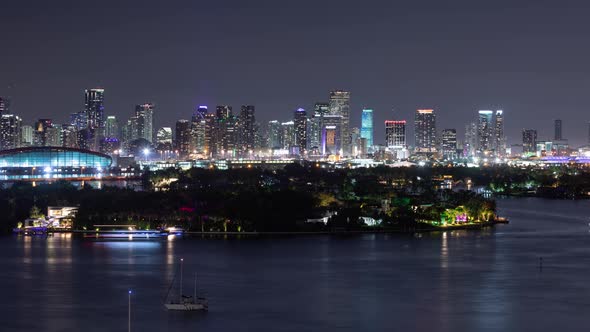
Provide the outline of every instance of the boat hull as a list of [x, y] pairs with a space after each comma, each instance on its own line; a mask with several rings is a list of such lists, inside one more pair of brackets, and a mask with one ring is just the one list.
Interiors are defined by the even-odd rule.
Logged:
[[167, 310], [180, 311], [206, 311], [208, 310], [208, 306], [206, 304], [196, 303], [166, 303], [165, 306]]

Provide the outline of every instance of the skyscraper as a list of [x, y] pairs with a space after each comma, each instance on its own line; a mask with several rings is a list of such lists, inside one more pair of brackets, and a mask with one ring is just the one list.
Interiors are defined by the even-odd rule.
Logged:
[[290, 153], [292, 149], [295, 145], [296, 140], [295, 137], [295, 130], [294, 121], [287, 121], [289, 122], [285, 122], [281, 123], [281, 138], [282, 140], [281, 145], [282, 149], [289, 150]]
[[159, 151], [168, 151], [172, 150], [173, 143], [172, 136], [172, 128], [168, 127], [162, 127], [160, 128], [159, 128], [156, 134], [156, 149]]
[[141, 138], [145, 139], [151, 143], [153, 140], [153, 123], [154, 105], [150, 103], [143, 103], [145, 104], [136, 105], [135, 110], [135, 116], [137, 123], [137, 135], [136, 133], [137, 138]]
[[238, 120], [239, 130], [238, 134], [239, 146], [239, 150], [242, 155], [248, 155], [250, 151], [253, 151], [255, 147], [256, 128], [255, 125], [255, 106], [251, 105], [241, 105], [240, 115]]
[[480, 110], [478, 113], [478, 151], [484, 154], [492, 150], [493, 146], [491, 141], [492, 135], [492, 122], [493, 112], [490, 110]]
[[183, 157], [187, 157], [190, 153], [190, 121], [182, 119], [176, 122], [175, 133], [175, 145], [178, 152], [179, 156]]
[[330, 92], [329, 113], [333, 115], [339, 115], [342, 117], [341, 132], [340, 138], [341, 140], [341, 147], [344, 155], [349, 155], [351, 152], [350, 121], [350, 92], [339, 90]]
[[20, 128], [22, 122], [21, 118], [15, 115], [11, 114], [0, 114], [0, 150], [5, 150], [14, 148], [19, 147], [20, 139], [19, 140]]
[[533, 129], [523, 129], [522, 136], [523, 150], [523, 154], [526, 155], [536, 154], [537, 136], [537, 131]]
[[476, 155], [478, 138], [477, 123], [473, 122], [467, 124], [465, 128], [465, 141], [463, 153], [465, 157], [472, 157]]
[[86, 111], [79, 111], [81, 112], [72, 113], [70, 116], [70, 124], [75, 126], [77, 130], [81, 130], [87, 128], [88, 124], [87, 115]]
[[294, 113], [294, 119], [295, 141], [295, 147], [297, 147], [297, 154], [304, 155], [307, 148], [307, 115], [306, 111], [302, 108], [298, 108]]
[[98, 88], [93, 89], [85, 89], [85, 107], [87, 122], [87, 127], [90, 129], [95, 130], [100, 128], [104, 128], [104, 89]]
[[457, 134], [456, 129], [444, 129], [442, 132], [442, 142], [441, 147], [443, 159], [448, 160], [452, 160], [457, 158]]
[[20, 129], [20, 140], [19, 147], [29, 147], [33, 145], [33, 127], [29, 125], [22, 125]]
[[104, 135], [105, 122], [104, 111], [104, 89], [97, 88], [93, 89], [89, 89], [85, 90], [85, 117], [87, 122], [86, 127], [88, 129], [85, 140], [86, 142], [85, 146], [89, 149], [96, 151], [99, 150], [100, 141]]
[[6, 97], [0, 97], [0, 116], [4, 114], [10, 114], [10, 100]]
[[116, 116], [112, 115], [108, 115], [105, 124], [105, 137], [108, 138], [119, 138], [119, 128]]
[[506, 140], [504, 134], [504, 125], [503, 110], [496, 110], [495, 115], [494, 141], [494, 148], [497, 156], [504, 156], [506, 149]]
[[342, 129], [343, 119], [341, 115], [335, 114], [325, 114], [322, 119], [321, 144], [320, 153], [323, 155], [343, 155], [342, 139], [341, 137], [342, 133]]
[[33, 136], [33, 142], [34, 146], [50, 146], [51, 140], [48, 136], [49, 136], [49, 128], [53, 127], [52, 119], [39, 119], [35, 125]]
[[208, 149], [206, 146], [207, 123], [208, 107], [203, 105], [198, 107], [193, 113], [191, 120], [191, 145], [190, 149], [200, 152], [204, 152]]
[[367, 148], [372, 147], [374, 143], [373, 138], [374, 133], [373, 128], [373, 109], [362, 109], [361, 126], [361, 130], [360, 134], [361, 138], [366, 139]]
[[402, 149], [406, 147], [406, 120], [385, 120], [385, 136], [386, 146], [389, 148], [398, 149]]
[[558, 119], [557, 118], [554, 122], [554, 140], [558, 141], [562, 140], [562, 120]]
[[268, 142], [267, 144], [270, 149], [277, 149], [282, 148], [281, 131], [282, 130], [280, 122], [276, 120], [272, 120], [268, 122], [267, 132]]
[[415, 144], [416, 152], [436, 152], [436, 118], [434, 110], [430, 109], [418, 109], [415, 114]]
[[63, 124], [61, 127], [61, 142], [63, 147], [77, 148], [79, 147], [78, 142], [78, 135], [77, 130], [75, 126], [71, 124]]
[[321, 144], [322, 130], [322, 126], [323, 116], [329, 113], [329, 103], [316, 102], [314, 106], [314, 111], [312, 116], [308, 120], [308, 126], [307, 135], [308, 147], [309, 151], [319, 151]]

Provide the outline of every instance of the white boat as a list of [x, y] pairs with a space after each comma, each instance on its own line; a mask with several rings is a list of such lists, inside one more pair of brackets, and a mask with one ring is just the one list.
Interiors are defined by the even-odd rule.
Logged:
[[189, 296], [183, 295], [182, 291], [183, 287], [183, 259], [181, 259], [180, 270], [180, 287], [179, 298], [175, 300], [166, 301], [165, 306], [167, 310], [184, 311], [208, 311], [208, 300], [205, 298], [197, 296], [197, 289], [196, 272], [194, 279], [194, 289], [193, 296]]

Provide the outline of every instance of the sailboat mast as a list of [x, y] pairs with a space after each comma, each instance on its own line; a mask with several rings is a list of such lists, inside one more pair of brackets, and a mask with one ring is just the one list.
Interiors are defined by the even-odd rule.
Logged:
[[182, 303], [182, 296], [183, 278], [183, 258], [181, 258], [181, 264], [180, 268], [181, 272], [180, 277], [180, 303]]

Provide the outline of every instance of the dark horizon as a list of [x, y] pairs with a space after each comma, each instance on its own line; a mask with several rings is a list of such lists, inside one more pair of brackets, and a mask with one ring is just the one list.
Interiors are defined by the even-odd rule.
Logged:
[[590, 102], [588, 77], [590, 49], [585, 43], [590, 5], [582, 1], [569, 1], [568, 6], [548, 1], [497, 1], [492, 3], [419, 1], [415, 2], [366, 1], [359, 7], [352, 3], [329, 1], [300, 1], [296, 3], [219, 1], [210, 3], [143, 1], [123, 4], [110, 0], [94, 3], [67, 1], [46, 2], [31, 0], [0, 4], [0, 39], [4, 47], [0, 55], [0, 96], [12, 96], [12, 111], [29, 124], [38, 118], [51, 118], [60, 124], [69, 121], [69, 114], [84, 109], [84, 88], [105, 87], [106, 114], [115, 114], [122, 122], [132, 115], [135, 103], [154, 102], [156, 127], [173, 125], [177, 119], [189, 118], [196, 105], [230, 104], [236, 110], [243, 104], [255, 104], [258, 121], [290, 120], [294, 111], [301, 106], [309, 112], [316, 101], [327, 101], [330, 90], [343, 89], [351, 92], [351, 126], [360, 126], [361, 108], [374, 108], [376, 143], [383, 142], [385, 119], [404, 119], [409, 121], [408, 140], [413, 143], [413, 112], [419, 108], [434, 108], [437, 112], [437, 129], [455, 128], [461, 138], [466, 124], [475, 119], [479, 109], [504, 109], [509, 143], [520, 143], [522, 128], [538, 129], [540, 139], [553, 139], [553, 119], [563, 119], [563, 135], [574, 147], [587, 144], [589, 115], [585, 109]]

